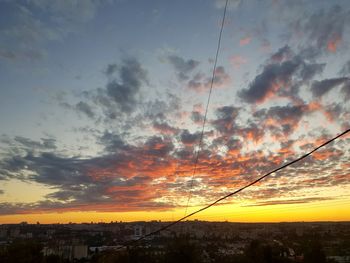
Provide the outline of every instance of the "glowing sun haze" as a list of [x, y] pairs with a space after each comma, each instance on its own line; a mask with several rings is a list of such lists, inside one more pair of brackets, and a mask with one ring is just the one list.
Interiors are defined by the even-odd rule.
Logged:
[[[207, 101], [224, 4], [224, 0], [180, 1], [106, 0], [62, 1], [33, 0], [29, 1], [0, 1], [0, 223], [33, 222], [39, 221], [43, 223], [64, 222], [159, 220], [173, 220], [184, 215], [189, 192], [191, 196], [188, 213], [248, 183], [263, 174], [299, 156], [344, 130], [350, 128], [350, 1], [229, 0], [222, 41], [203, 141], [195, 176], [191, 179]], [[262, 222], [291, 221], [350, 220], [350, 138], [345, 136], [303, 161], [274, 175], [222, 203], [194, 217], [201, 220]]]

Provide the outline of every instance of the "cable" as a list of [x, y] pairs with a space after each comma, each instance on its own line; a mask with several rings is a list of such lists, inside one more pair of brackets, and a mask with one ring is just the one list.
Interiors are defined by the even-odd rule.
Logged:
[[185, 215], [186, 215], [190, 199], [191, 199], [191, 190], [193, 186], [194, 177], [196, 173], [199, 157], [199, 153], [201, 152], [202, 148], [203, 139], [204, 133], [207, 117], [212, 91], [215, 78], [217, 63], [219, 53], [221, 44], [222, 33], [223, 31], [225, 21], [228, 2], [228, 0], [226, 0], [221, 26], [220, 32], [219, 35], [217, 47], [214, 64], [212, 75], [209, 92], [204, 116], [203, 121], [201, 133], [198, 145], [198, 148], [195, 155], [196, 155], [195, 160], [193, 172], [191, 179], [189, 194], [187, 202], [185, 211]]
[[245, 189], [250, 187], [259, 182], [270, 175], [279, 171], [300, 161], [311, 155], [313, 153], [329, 144], [337, 139], [342, 136], [350, 132], [350, 129], [348, 129], [329, 140], [320, 145], [309, 152], [296, 159], [285, 164], [265, 174], [257, 179], [235, 191], [228, 194], [220, 198], [206, 206], [195, 211], [175, 221], [164, 226], [157, 230], [143, 236], [138, 239], [128, 242], [124, 245], [118, 248], [120, 249], [126, 247], [142, 240], [150, 236], [155, 235], [188, 218], [207, 209], [228, 198], [232, 196], [237, 194]]

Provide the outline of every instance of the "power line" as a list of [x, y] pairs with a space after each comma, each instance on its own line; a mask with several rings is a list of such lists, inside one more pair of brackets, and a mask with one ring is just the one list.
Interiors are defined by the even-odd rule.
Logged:
[[327, 141], [305, 154], [300, 157], [281, 166], [265, 174], [257, 179], [235, 191], [228, 194], [220, 198], [206, 206], [195, 211], [175, 221], [164, 226], [157, 230], [143, 236], [136, 240], [129, 242], [121, 247], [122, 248], [132, 244], [140, 241], [150, 236], [155, 235], [188, 218], [207, 209], [228, 198], [239, 193], [240, 192], [250, 187], [259, 182], [270, 175], [279, 171], [300, 161], [304, 159], [312, 154], [318, 150], [324, 147], [337, 139], [342, 136], [350, 132], [350, 129], [348, 129]]
[[195, 155], [196, 155], [195, 160], [192, 177], [191, 178], [190, 188], [188, 197], [185, 211], [185, 215], [186, 215], [189, 203], [191, 196], [191, 190], [193, 186], [194, 177], [196, 173], [199, 157], [199, 153], [201, 152], [202, 148], [203, 139], [204, 133], [207, 117], [212, 91], [216, 73], [217, 62], [221, 44], [221, 40], [225, 21], [227, 8], [228, 4], [228, 0], [226, 0], [224, 10], [218, 41], [217, 47], [214, 64], [212, 75], [209, 92], [204, 116], [203, 121], [201, 133], [198, 145], [198, 148]]

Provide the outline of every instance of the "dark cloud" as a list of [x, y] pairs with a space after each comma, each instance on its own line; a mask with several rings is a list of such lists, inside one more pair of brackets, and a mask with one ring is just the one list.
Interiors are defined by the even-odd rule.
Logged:
[[315, 63], [311, 64], [304, 64], [300, 72], [300, 75], [301, 83], [298, 84], [301, 84], [306, 81], [310, 80], [316, 75], [322, 73], [326, 65], [325, 63]]
[[105, 147], [105, 151], [110, 152], [117, 152], [121, 150], [128, 150], [130, 147], [124, 140], [121, 135], [111, 132], [105, 131], [103, 135], [102, 136], [97, 139], [99, 139], [99, 143], [103, 145]]
[[256, 142], [258, 142], [264, 137], [265, 133], [264, 129], [256, 124], [254, 123], [248, 123], [250, 124], [245, 127], [242, 127], [237, 130], [237, 133], [245, 140]]
[[343, 66], [340, 72], [340, 75], [344, 76], [348, 76], [349, 78], [350, 72], [350, 60], [346, 62]]
[[143, 115], [147, 118], [151, 120], [153, 120], [157, 119], [160, 121], [165, 121], [167, 113], [168, 114], [175, 114], [180, 108], [180, 102], [179, 98], [175, 95], [170, 93], [167, 93], [167, 100], [157, 99], [143, 103]]
[[[60, 41], [65, 38], [68, 34], [76, 32], [79, 26], [87, 22], [93, 18], [98, 8], [105, 1], [96, 1], [92, 0], [82, 1], [64, 1], [54, 0], [49, 3], [46, 1], [37, 0], [33, 1], [1, 1], [1, 7], [5, 16], [0, 27], [0, 60], [3, 59], [15, 61], [38, 60], [47, 57], [47, 44], [54, 41]], [[46, 14], [44, 17], [40, 14]]]
[[294, 119], [299, 120], [301, 117], [303, 113], [302, 107], [298, 106], [292, 106], [288, 105], [286, 106], [276, 106], [269, 108], [268, 112], [267, 110], [267, 115], [276, 119], [278, 123], [279, 122], [288, 119]]
[[152, 123], [154, 129], [162, 134], [169, 135], [174, 135], [178, 133], [180, 129], [173, 127], [166, 122], [164, 121], [160, 122], [158, 121], [154, 121], [153, 124]]
[[19, 136], [16, 136], [14, 139], [15, 141], [20, 143], [28, 148], [43, 149], [56, 149], [56, 140], [53, 138], [41, 138], [41, 142], [35, 141], [28, 138], [23, 137]]
[[177, 75], [180, 80], [186, 80], [189, 78], [189, 74], [199, 65], [199, 62], [195, 60], [192, 59], [186, 60], [183, 58], [175, 55], [171, 55], [167, 57], [168, 60], [175, 69], [177, 71]]
[[281, 96], [293, 98], [297, 97], [299, 86], [313, 78], [317, 74], [321, 73], [326, 65], [322, 64], [309, 63], [303, 60], [300, 55], [296, 55], [292, 56], [292, 52], [289, 47], [285, 46], [276, 53], [271, 56], [271, 62], [265, 65], [262, 72], [250, 83], [249, 88], [241, 90], [238, 94], [245, 102], [252, 103], [258, 103], [264, 101], [270, 97], [276, 96]]
[[277, 131], [282, 131], [284, 135], [292, 133], [296, 128], [299, 122], [308, 108], [302, 105], [297, 106], [291, 105], [284, 106], [274, 106], [267, 109], [263, 109], [258, 111], [253, 114], [253, 116], [259, 118], [263, 126], [272, 130], [275, 134], [275, 136]]
[[282, 47], [275, 53], [271, 56], [271, 60], [274, 62], [275, 62], [279, 63], [284, 61], [289, 60], [294, 56], [294, 52], [292, 50], [289, 46], [286, 46]]
[[[125, 204], [128, 204], [128, 210], [136, 210], [144, 207], [151, 206], [154, 208], [166, 207], [158, 202], [153, 202], [152, 199], [159, 197], [158, 190], [151, 190], [146, 184], [151, 182], [151, 177], [144, 175], [132, 175], [136, 171], [130, 170], [129, 163], [141, 156], [143, 162], [146, 154], [150, 159], [162, 157], [168, 154], [173, 147], [171, 143], [158, 137], [153, 137], [146, 142], [145, 149], [126, 149], [125, 146], [118, 146], [126, 151], [114, 152], [111, 154], [96, 158], [63, 157], [52, 153], [39, 153], [35, 154], [28, 152], [22, 156], [18, 155], [6, 157], [0, 161], [0, 174], [7, 179], [15, 178], [20, 180], [40, 183], [48, 186], [57, 191], [47, 195], [45, 200], [37, 203], [25, 204], [0, 204], [5, 210], [0, 213], [19, 213], [18, 208], [23, 212], [29, 212], [46, 210], [69, 210], [74, 209], [79, 211], [82, 207], [91, 206], [92, 210], [120, 211]], [[119, 145], [115, 136], [105, 134], [103, 138], [105, 141], [112, 142]], [[128, 150], [133, 151], [132, 156], [128, 154]]]
[[135, 59], [127, 59], [129, 60], [124, 60], [122, 65], [118, 71], [119, 79], [114, 79], [109, 82], [106, 87], [107, 94], [120, 108], [124, 112], [130, 113], [135, 110], [136, 105], [138, 101], [137, 96], [143, 83], [147, 83], [147, 75], [146, 71], [142, 68], [141, 64]]
[[83, 114], [92, 119], [94, 119], [96, 116], [92, 106], [88, 103], [84, 101], [80, 101], [74, 105], [64, 101], [60, 101], [59, 104], [62, 107], [68, 110], [71, 110], [79, 114]]
[[298, 204], [310, 203], [314, 202], [327, 201], [335, 199], [332, 197], [308, 197], [306, 198], [293, 199], [275, 200], [271, 200], [259, 202], [256, 202], [256, 203], [252, 205], [247, 205], [250, 206], [262, 206], [279, 205]]
[[311, 46], [308, 46], [300, 50], [299, 55], [299, 56], [305, 60], [314, 61], [317, 57], [321, 55], [322, 51], [319, 48]]
[[202, 84], [204, 77], [204, 75], [200, 73], [195, 74], [192, 78], [192, 79], [189, 80], [187, 84], [188, 88], [195, 90], [199, 90], [203, 89], [203, 82]]
[[217, 118], [211, 122], [213, 126], [214, 126], [216, 130], [224, 134], [230, 134], [234, 132], [234, 128], [236, 118], [238, 117], [239, 111], [240, 109], [236, 107], [230, 106], [225, 106], [218, 108], [216, 111]]
[[199, 113], [201, 112], [196, 111], [192, 111], [191, 114], [191, 119], [194, 123], [199, 124], [203, 122], [204, 118], [203, 114]]
[[76, 109], [76, 110], [83, 113], [90, 118], [94, 119], [95, 115], [90, 105], [85, 102], [81, 101], [75, 105]]
[[272, 64], [265, 66], [263, 72], [257, 76], [247, 89], [242, 90], [238, 95], [246, 102], [251, 103], [255, 103], [264, 101], [267, 97], [278, 91], [281, 86], [287, 85], [288, 82], [290, 82], [292, 76], [297, 70], [300, 64], [295, 61], [287, 61], [280, 64]]
[[[203, 74], [199, 73], [195, 75], [194, 74], [193, 78], [188, 81], [187, 86], [190, 89], [194, 90], [198, 92], [203, 92], [211, 88], [212, 76], [206, 78]], [[218, 66], [215, 71], [215, 76], [213, 80], [213, 88], [218, 88], [223, 87], [229, 84], [231, 80], [231, 79], [229, 75], [223, 66]]]
[[342, 103], [333, 103], [329, 105], [327, 105], [324, 109], [324, 113], [327, 119], [331, 122], [339, 120], [341, 120], [343, 116], [343, 113], [346, 112], [346, 111], [343, 106]]
[[107, 67], [106, 71], [105, 72], [107, 76], [110, 76], [116, 72], [117, 72], [118, 68], [119, 67], [115, 64], [109, 64]]
[[[130, 122], [132, 118], [131, 118], [130, 114], [135, 112], [143, 107], [147, 110], [147, 102], [141, 102], [141, 90], [144, 85], [148, 84], [148, 80], [147, 71], [142, 66], [139, 61], [134, 58], [128, 58], [123, 60], [122, 60], [120, 64], [109, 64], [105, 73], [108, 77], [106, 87], [82, 92], [79, 97], [83, 97], [83, 101], [81, 101], [74, 106], [72, 106], [68, 103], [61, 103], [61, 105], [69, 109], [72, 109], [85, 114], [89, 117], [99, 121], [109, 122], [112, 120], [116, 120], [123, 122], [127, 118]], [[97, 112], [94, 108], [98, 108]]]
[[41, 141], [37, 141], [24, 137], [20, 136], [16, 136], [12, 139], [7, 136], [5, 136], [0, 140], [1, 142], [9, 145], [14, 147], [18, 147], [22, 148], [29, 149], [32, 151], [39, 150], [52, 150], [56, 149], [56, 139], [52, 138], [41, 138]]
[[[215, 71], [215, 75], [213, 85], [216, 86], [223, 86], [227, 84], [230, 80], [230, 77], [225, 70], [226, 69], [222, 66], [218, 66]], [[209, 81], [208, 84], [209, 86]]]
[[229, 140], [226, 136], [222, 136], [214, 139], [211, 146], [213, 149], [217, 149], [220, 147], [224, 147], [227, 149], [227, 153], [230, 155], [239, 155], [242, 148], [242, 141], [238, 139], [233, 138], [229, 138]]
[[316, 97], [321, 97], [327, 93], [331, 90], [337, 87], [341, 87], [342, 92], [343, 92], [347, 99], [348, 98], [349, 98], [350, 93], [349, 88], [350, 90], [350, 79], [346, 77], [340, 77], [342, 78], [337, 78], [327, 79], [320, 81], [314, 81], [311, 88], [312, 94]]
[[174, 148], [174, 146], [171, 140], [168, 140], [158, 136], [153, 136], [149, 138], [148, 139], [145, 144], [145, 152], [143, 152], [147, 155], [153, 156], [160, 157], [162, 158], [167, 156]]
[[192, 145], [198, 143], [200, 138], [201, 134], [200, 132], [192, 133], [191, 133], [186, 129], [181, 132], [180, 137], [181, 142], [186, 145]]
[[182, 160], [192, 160], [193, 158], [193, 150], [189, 147], [185, 147], [187, 148], [180, 149], [175, 152], [175, 156]]
[[[186, 145], [181, 149], [175, 149], [171, 138], [164, 136], [157, 136], [149, 137], [144, 143], [140, 142], [132, 146], [127, 144], [122, 135], [110, 132], [105, 132], [98, 141], [110, 151], [97, 158], [83, 158], [76, 156], [63, 156], [53, 153], [28, 151], [24, 154], [12, 154], [0, 160], [0, 174], [8, 179], [14, 178], [29, 182], [36, 182], [46, 185], [56, 191], [46, 196], [46, 200], [40, 202], [28, 204], [12, 204], [4, 203], [0, 204], [3, 209], [0, 213], [32, 213], [40, 211], [79, 211], [83, 210], [98, 211], [132, 211], [146, 209], [168, 209], [176, 205], [176, 201], [168, 203], [155, 202], [156, 198], [171, 196], [176, 199], [179, 193], [170, 191], [181, 187], [177, 180], [183, 175], [188, 175], [193, 168], [193, 147]], [[202, 174], [201, 178], [201, 185], [209, 185], [206, 194], [216, 196], [220, 194], [220, 187], [224, 186], [235, 188], [250, 181], [257, 172], [262, 173], [283, 162], [283, 158], [291, 157], [293, 151], [282, 157], [265, 154], [259, 150], [247, 153], [242, 153], [242, 148], [247, 139], [259, 140], [267, 131], [251, 123], [247, 127], [237, 127], [236, 136], [228, 138], [223, 136], [214, 139], [213, 144], [209, 147], [205, 144], [198, 165], [198, 174]], [[346, 155], [342, 156], [342, 151], [333, 148], [322, 151], [306, 162], [292, 169], [281, 172], [278, 176], [287, 176], [294, 179], [299, 173], [305, 180], [305, 174], [312, 170], [316, 175], [310, 174], [310, 180], [304, 182], [304, 186], [300, 185], [293, 185], [292, 180], [287, 185], [275, 186], [251, 196], [262, 198], [281, 196], [285, 192], [297, 191], [306, 185], [311, 186], [316, 182], [321, 186], [327, 186], [347, 184], [349, 178], [344, 175], [344, 170], [337, 171], [333, 169], [332, 178], [327, 177], [327, 181], [319, 178], [318, 174], [327, 170], [322, 170], [324, 160], [345, 165], [348, 159]], [[271, 114], [283, 120], [298, 114], [291, 108], [286, 114], [279, 108], [271, 109]], [[219, 114], [223, 119], [235, 115], [235, 108], [231, 106], [220, 108]], [[218, 156], [215, 149], [221, 146], [226, 146], [228, 152]], [[158, 183], [155, 179], [167, 177], [166, 183]], [[288, 149], [294, 143], [290, 141], [281, 146]], [[192, 142], [195, 138], [190, 133], [186, 138]], [[198, 190], [193, 195], [203, 196], [203, 191]], [[270, 111], [266, 110], [261, 116], [265, 115]]]
[[350, 10], [337, 5], [336, 5], [325, 11], [326, 10], [322, 9], [316, 13], [315, 13], [310, 16], [305, 16], [299, 20], [294, 23], [293, 27], [296, 32], [301, 32], [307, 37], [307, 41], [308, 45], [313, 45], [321, 49], [325, 49], [331, 52], [335, 52], [337, 49], [339, 44], [343, 39], [344, 32], [348, 27], [350, 23]]

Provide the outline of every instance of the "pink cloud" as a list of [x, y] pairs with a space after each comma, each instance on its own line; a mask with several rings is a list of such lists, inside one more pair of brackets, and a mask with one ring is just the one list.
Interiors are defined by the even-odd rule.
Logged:
[[328, 41], [327, 46], [328, 51], [334, 53], [336, 52], [337, 48], [339, 45], [341, 41], [341, 37], [337, 36], [333, 38]]
[[233, 55], [235, 56], [231, 56], [229, 60], [230, 60], [231, 65], [235, 68], [238, 68], [247, 63], [248, 60], [242, 56], [238, 55]]
[[252, 39], [253, 38], [246, 36], [248, 37], [245, 37], [241, 39], [240, 40], [239, 42], [240, 46], [244, 46], [250, 44], [250, 43]]

